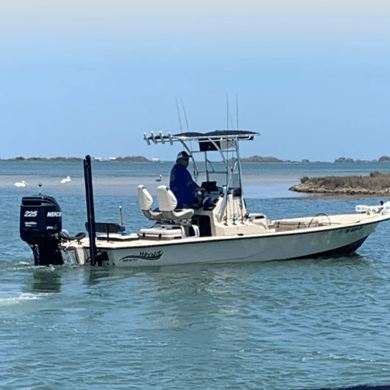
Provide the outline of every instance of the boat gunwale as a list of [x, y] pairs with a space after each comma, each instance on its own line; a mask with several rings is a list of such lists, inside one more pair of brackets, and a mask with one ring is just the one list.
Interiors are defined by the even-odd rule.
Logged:
[[[182, 245], [212, 242], [239, 240], [246, 239], [244, 240], [253, 239], [289, 236], [308, 234], [315, 233], [320, 233], [326, 231], [335, 231], [353, 227], [356, 226], [356, 221], [355, 223], [347, 224], [337, 227], [331, 226], [324, 226], [309, 228], [303, 228], [300, 232], [298, 229], [285, 232], [274, 232], [258, 234], [239, 235], [214, 237], [210, 236], [206, 237], [197, 237], [191, 236], [184, 239], [158, 240], [152, 239], [143, 241], [148, 241], [148, 243], [137, 245], [131, 245], [130, 242], [132, 243], [141, 242], [138, 240], [133, 240], [128, 242], [127, 245], [123, 242], [113, 241], [114, 246], [104, 246], [104, 244], [99, 242], [98, 246], [99, 250], [116, 250], [137, 249], [161, 246], [167, 246]], [[380, 215], [381, 218], [376, 219], [375, 221], [359, 222], [357, 226], [366, 226], [379, 223], [390, 219], [390, 215]]]

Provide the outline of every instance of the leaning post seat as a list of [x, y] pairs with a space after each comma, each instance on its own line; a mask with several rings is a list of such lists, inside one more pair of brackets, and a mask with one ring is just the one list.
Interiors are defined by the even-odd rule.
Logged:
[[162, 212], [160, 211], [153, 211], [151, 208], [153, 203], [153, 199], [149, 192], [146, 189], [144, 185], [139, 185], [138, 188], [138, 195], [140, 207], [146, 217], [151, 220], [161, 220], [163, 216]]
[[157, 193], [159, 204], [159, 208], [165, 218], [169, 220], [177, 222], [191, 219], [194, 214], [194, 209], [185, 209], [178, 211], [174, 211], [177, 206], [177, 200], [175, 196], [171, 190], [166, 186], [162, 185], [157, 188]]

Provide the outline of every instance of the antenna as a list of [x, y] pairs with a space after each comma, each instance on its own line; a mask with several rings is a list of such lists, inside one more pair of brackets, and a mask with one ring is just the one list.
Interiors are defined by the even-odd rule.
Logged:
[[228, 98], [228, 94], [226, 95], [227, 103], [227, 130], [229, 130], [229, 105]]
[[182, 132], [182, 127], [180, 115], [178, 103], [177, 98], [176, 99], [176, 104], [178, 115], [179, 122], [180, 126], [180, 132]]
[[187, 118], [184, 104], [182, 97], [181, 100], [182, 104], [185, 117], [187, 128], [188, 133], [189, 131], [189, 127]]
[[236, 110], [237, 126], [237, 131], [239, 128], [239, 123], [238, 108], [238, 94], [236, 94]]
[[126, 226], [124, 224], [124, 220], [123, 215], [122, 208], [123, 207], [119, 206], [120, 222], [121, 227], [122, 227]]

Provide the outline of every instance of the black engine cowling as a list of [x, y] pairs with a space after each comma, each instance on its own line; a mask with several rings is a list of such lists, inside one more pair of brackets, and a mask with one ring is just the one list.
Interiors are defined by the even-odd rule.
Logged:
[[60, 207], [56, 200], [52, 197], [44, 195], [39, 195], [35, 196], [22, 198], [20, 217], [20, 235], [22, 240], [26, 242], [31, 248], [33, 252], [35, 265], [64, 264], [59, 247], [60, 239], [60, 233], [62, 229], [62, 212]]

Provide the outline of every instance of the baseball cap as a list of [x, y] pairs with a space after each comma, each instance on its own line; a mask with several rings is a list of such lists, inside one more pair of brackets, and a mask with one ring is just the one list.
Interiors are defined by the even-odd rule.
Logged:
[[188, 160], [189, 160], [190, 157], [193, 157], [186, 152], [187, 151], [184, 151], [180, 152], [177, 156], [177, 160], [181, 159]]

